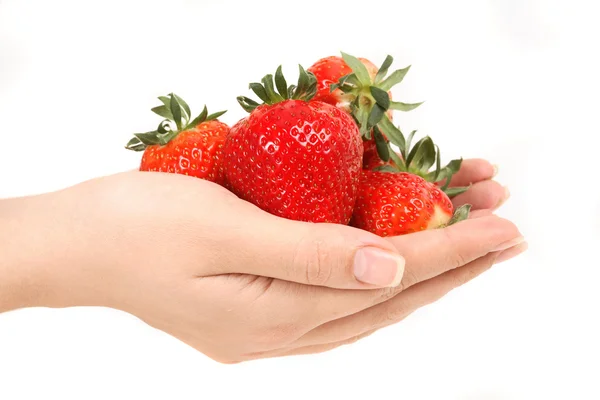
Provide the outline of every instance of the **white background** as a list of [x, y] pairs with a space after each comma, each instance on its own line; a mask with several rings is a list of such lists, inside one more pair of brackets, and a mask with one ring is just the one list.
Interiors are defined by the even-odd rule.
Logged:
[[510, 188], [512, 197], [499, 213], [518, 223], [531, 245], [527, 255], [502, 265], [400, 323], [354, 345], [321, 355], [262, 361], [229, 366], [217, 364], [165, 334], [154, 330], [129, 315], [105, 309], [26, 310], [0, 315], [0, 399], [207, 399], [234, 398], [293, 399], [600, 399], [600, 388], [592, 381], [600, 376], [598, 261], [596, 256], [600, 241], [600, 196], [597, 167], [599, 97], [598, 31], [591, 1], [494, 0], [482, 1], [375, 1], [352, 5], [349, 1], [121, 1], [0, 1], [0, 197], [18, 196], [58, 189], [86, 179], [137, 167], [140, 155], [122, 149], [132, 133], [151, 129], [157, 121], [149, 111], [158, 96], [175, 90], [197, 111], [207, 102], [210, 110], [231, 109], [223, 119], [231, 124], [244, 114], [234, 96], [248, 93], [247, 85], [280, 65], [293, 77], [299, 62], [307, 67], [318, 58], [343, 51], [366, 57], [379, 64], [388, 52], [396, 58], [396, 67], [413, 66], [405, 81], [393, 92], [396, 99], [409, 102], [427, 100], [420, 109], [396, 117], [404, 130], [418, 129], [438, 142], [447, 157], [485, 157], [500, 165], [499, 180]]

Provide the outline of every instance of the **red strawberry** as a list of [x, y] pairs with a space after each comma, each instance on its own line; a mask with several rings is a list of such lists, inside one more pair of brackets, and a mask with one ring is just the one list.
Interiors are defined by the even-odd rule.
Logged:
[[198, 117], [190, 122], [190, 108], [179, 96], [170, 93], [169, 97], [161, 96], [162, 106], [154, 107], [152, 111], [165, 118], [161, 123], [156, 131], [138, 134], [127, 144], [126, 148], [135, 151], [144, 151], [141, 162], [140, 171], [151, 171], [183, 174], [211, 181], [222, 185], [225, 183], [222, 167], [223, 149], [226, 137], [230, 130], [228, 126], [216, 119], [225, 111], [208, 115], [206, 106]]
[[[391, 88], [403, 80], [410, 67], [395, 71], [387, 76], [388, 71], [394, 59], [388, 55], [379, 70], [369, 60], [342, 53], [342, 57], [326, 57], [316, 62], [309, 70], [315, 74], [319, 82], [318, 87], [317, 98], [339, 107], [351, 113], [358, 123], [366, 146], [371, 146], [377, 134], [386, 141], [393, 133], [392, 110], [409, 111], [414, 109], [423, 103], [410, 104], [396, 101], [392, 101]], [[370, 165], [371, 156], [367, 153], [365, 163]], [[377, 145], [378, 152], [384, 148]], [[379, 132], [374, 132], [376, 127]]]
[[[330, 56], [321, 59], [314, 63], [308, 70], [314, 74], [317, 79], [317, 92], [314, 98], [315, 101], [322, 101], [335, 106], [351, 113], [350, 103], [356, 98], [353, 94], [345, 94], [340, 89], [336, 89], [332, 92], [330, 89], [332, 84], [337, 84], [341, 78], [352, 73], [352, 70], [341, 56]], [[378, 69], [370, 60], [364, 58], [357, 59], [364, 65], [368, 72], [371, 79], [375, 79]]]
[[251, 202], [269, 213], [293, 220], [347, 224], [350, 220], [356, 197], [358, 181], [362, 164], [362, 145], [358, 127], [349, 114], [329, 104], [311, 100], [316, 91], [316, 78], [301, 67], [297, 86], [288, 87], [279, 67], [275, 76], [275, 85], [279, 93], [275, 92], [272, 74], [264, 77], [261, 84], [253, 83], [249, 86], [265, 103], [261, 104], [245, 97], [238, 97], [238, 101], [250, 115], [240, 121], [233, 127], [225, 145], [224, 166], [227, 181], [230, 189], [241, 198]]
[[351, 222], [352, 226], [369, 231], [380, 236], [396, 236], [431, 229], [439, 228], [466, 218], [470, 207], [460, 208], [453, 219], [453, 206], [448, 196], [433, 184], [416, 175], [404, 172], [392, 172], [370, 171], [364, 170], [361, 176], [357, 201]]

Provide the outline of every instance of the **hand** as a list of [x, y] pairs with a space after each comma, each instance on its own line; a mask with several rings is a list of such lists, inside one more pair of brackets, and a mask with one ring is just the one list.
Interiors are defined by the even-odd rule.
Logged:
[[219, 186], [192, 178], [169, 174], [131, 172], [94, 180], [56, 193], [9, 201], [3, 209], [0, 243], [10, 243], [0, 264], [0, 273], [25, 274], [5, 281], [21, 288], [20, 298], [9, 303], [8, 308], [35, 306], [61, 307], [90, 305], [112, 307], [135, 315], [149, 324], [174, 336], [216, 360], [229, 363], [270, 356], [321, 351], [355, 339], [389, 323], [466, 281], [498, 260], [510, 257], [518, 251], [521, 235], [511, 222], [494, 216], [475, 218], [444, 229], [386, 239], [343, 225], [304, 223], [277, 218], [239, 199]]
[[471, 204], [474, 210], [496, 210], [509, 198], [510, 194], [507, 188], [502, 186], [497, 182], [493, 180], [497, 172], [496, 168], [486, 160], [480, 159], [466, 159], [462, 162], [460, 171], [454, 175], [449, 186], [454, 187], [473, 185], [464, 193], [453, 198], [454, 207], [458, 207], [467, 203]]

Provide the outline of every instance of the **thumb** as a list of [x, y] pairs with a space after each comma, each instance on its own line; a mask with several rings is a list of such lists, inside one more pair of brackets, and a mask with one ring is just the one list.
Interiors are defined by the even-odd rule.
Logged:
[[404, 272], [405, 261], [394, 246], [386, 240], [369, 232], [339, 224], [298, 222], [263, 214], [259, 221], [253, 221], [251, 229], [241, 243], [237, 243], [236, 251], [240, 251], [246, 256], [244, 262], [229, 263], [232, 267], [230, 273], [243, 273], [275, 278], [310, 285], [347, 289], [371, 289], [383, 287], [391, 287], [399, 285]]

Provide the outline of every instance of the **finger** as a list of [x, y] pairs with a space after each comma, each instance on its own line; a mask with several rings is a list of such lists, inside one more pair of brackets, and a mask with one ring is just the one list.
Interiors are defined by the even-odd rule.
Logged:
[[[437, 276], [485, 256], [489, 253], [502, 250], [524, 241], [523, 237], [515, 225], [509, 221], [495, 216], [488, 216], [464, 221], [446, 228], [426, 231], [387, 239], [397, 248], [399, 253], [404, 255], [406, 262], [404, 275], [398, 287], [367, 291], [345, 290], [317, 290], [314, 286], [304, 294], [304, 298], [311, 298], [309, 310], [306, 314], [310, 317], [309, 329], [327, 322], [356, 313], [392, 298], [413, 285]], [[294, 294], [300, 293], [297, 289]]]
[[346, 289], [370, 289], [397, 286], [403, 274], [405, 261], [390, 242], [369, 232], [340, 224], [318, 223], [308, 223], [279, 218], [259, 210], [251, 213], [235, 216], [240, 222], [234, 233], [235, 238], [229, 238], [232, 244], [228, 246], [226, 254], [220, 254], [203, 274], [210, 275], [233, 273], [241, 273], [274, 278], [307, 285]]
[[258, 358], [267, 358], [314, 354], [322, 353], [333, 350], [339, 347], [356, 343], [356, 342], [369, 336], [376, 332], [378, 330], [373, 330], [344, 340], [331, 343], [327, 343], [298, 347], [294, 347], [261, 353]]
[[470, 212], [468, 218], [471, 219], [479, 218], [493, 215], [493, 211], [489, 209], [482, 209], [480, 210], [475, 210]]
[[371, 332], [400, 321], [418, 309], [437, 301], [454, 289], [465, 284], [490, 269], [492, 265], [505, 261], [522, 253], [527, 247], [526, 243], [522, 243], [504, 251], [489, 254], [470, 263], [466, 266], [449, 271], [432, 279], [415, 285], [391, 299], [359, 313], [326, 323], [309, 332], [290, 345], [292, 347], [302, 347], [320, 345], [328, 345], [348, 341], [360, 336], [367, 332]]
[[491, 179], [496, 175], [497, 171], [497, 167], [496, 167], [486, 160], [482, 159], [464, 159], [459, 170], [451, 179], [450, 186], [464, 186]]
[[494, 210], [501, 206], [506, 201], [510, 195], [507, 189], [498, 183], [492, 180], [482, 181], [483, 182], [476, 183], [465, 192], [454, 197], [452, 200], [454, 207], [457, 208], [465, 204], [471, 204], [473, 210], [489, 209]]
[[495, 264], [503, 263], [525, 252], [528, 248], [528, 242], [524, 242], [511, 248], [501, 252], [495, 260]]
[[524, 241], [523, 236], [518, 229], [511, 221], [493, 215], [469, 219], [442, 229], [427, 230], [408, 235], [388, 238], [404, 257], [406, 261], [405, 271], [399, 288], [403, 290], [415, 284], [432, 278], [453, 269], [457, 268], [486, 255], [491, 252], [500, 251]]

